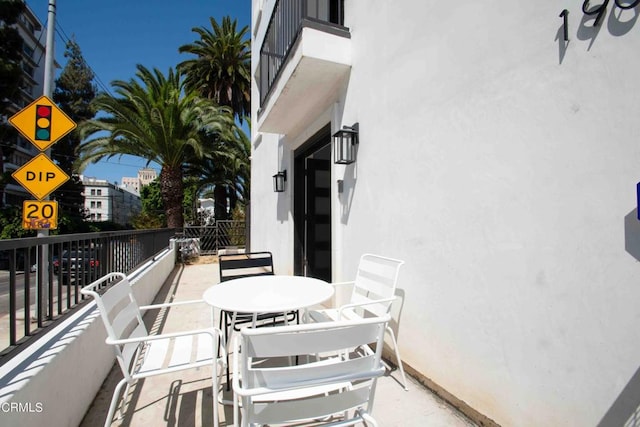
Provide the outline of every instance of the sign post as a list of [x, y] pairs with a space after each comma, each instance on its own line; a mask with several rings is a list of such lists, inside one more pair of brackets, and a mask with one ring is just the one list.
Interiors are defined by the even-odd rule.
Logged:
[[[69, 119], [72, 126], [66, 132], [62, 132], [56, 139], [52, 137], [53, 128], [56, 123], [54, 112], [59, 110], [48, 97], [53, 96], [53, 86], [55, 67], [54, 49], [55, 45], [55, 28], [56, 0], [48, 0], [47, 26], [44, 71], [43, 96], [34, 102], [42, 102], [35, 105], [36, 113], [34, 128], [38, 133], [30, 135], [25, 135], [31, 127], [30, 120], [20, 120], [25, 110], [19, 112], [9, 120], [15, 127], [42, 151], [45, 151], [45, 156], [50, 155], [49, 146], [75, 128], [75, 123]], [[37, 258], [38, 272], [36, 277], [37, 287], [36, 297], [37, 301], [37, 310], [38, 328], [43, 326], [42, 320], [47, 313], [47, 308], [44, 303], [48, 301], [48, 319], [53, 318], [53, 300], [49, 298], [53, 285], [51, 281], [47, 290], [44, 285], [45, 277], [44, 273], [48, 268], [48, 245], [42, 244], [39, 249]], [[37, 238], [49, 236], [49, 228], [38, 229]], [[41, 148], [37, 141], [45, 141], [47, 148]], [[55, 214], [57, 218], [57, 202], [55, 208]], [[25, 321], [28, 317], [25, 312]], [[15, 118], [16, 122], [10, 121]], [[67, 119], [69, 118], [62, 113]], [[26, 126], [26, 129], [21, 129]]]

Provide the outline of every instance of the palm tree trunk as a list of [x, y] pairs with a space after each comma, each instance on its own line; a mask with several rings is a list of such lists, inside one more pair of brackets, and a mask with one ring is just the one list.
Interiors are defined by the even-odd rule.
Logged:
[[182, 205], [184, 196], [183, 181], [183, 175], [181, 167], [173, 167], [165, 165], [161, 168], [160, 179], [160, 186], [162, 198], [165, 208], [168, 228], [181, 228], [184, 226], [183, 213], [183, 207]]
[[227, 196], [228, 196], [226, 187], [223, 185], [216, 185], [214, 189], [214, 212], [216, 220], [224, 220], [228, 219], [227, 210]]
[[233, 186], [229, 186], [228, 189], [229, 205], [230, 217], [232, 216], [235, 209], [237, 205], [238, 199], [235, 187]]

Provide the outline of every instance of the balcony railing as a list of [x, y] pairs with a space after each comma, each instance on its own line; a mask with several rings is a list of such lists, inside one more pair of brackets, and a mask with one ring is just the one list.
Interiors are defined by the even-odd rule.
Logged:
[[184, 226], [181, 237], [199, 239], [200, 251], [200, 255], [215, 255], [219, 249], [231, 247], [247, 247], [248, 231], [245, 221], [219, 220], [212, 225], [208, 226]]
[[175, 233], [172, 229], [91, 233], [18, 239], [0, 240], [0, 365], [27, 344], [33, 336], [43, 329], [53, 325], [84, 303], [85, 299], [80, 293], [81, 288], [109, 272], [118, 271], [129, 273], [168, 246]]
[[279, 0], [275, 5], [260, 52], [259, 78], [260, 104], [263, 105], [276, 81], [289, 55], [291, 48], [295, 43], [302, 28], [315, 24], [343, 29], [344, 17], [344, 0]]

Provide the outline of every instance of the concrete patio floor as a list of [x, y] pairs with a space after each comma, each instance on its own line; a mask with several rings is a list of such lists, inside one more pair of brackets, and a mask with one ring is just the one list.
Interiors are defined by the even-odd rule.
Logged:
[[[141, 427], [160, 426], [196, 427], [213, 425], [212, 414], [211, 369], [200, 369], [180, 372], [146, 379], [137, 383], [128, 394], [124, 417], [113, 422], [111, 426], [137, 426]], [[404, 391], [399, 380], [400, 376], [397, 370], [388, 371], [386, 375], [378, 380], [374, 404], [373, 414], [381, 426], [424, 426], [459, 427], [476, 425], [462, 414], [442, 400], [412, 378], [408, 377], [410, 391]], [[200, 299], [206, 288], [219, 282], [217, 265], [202, 258], [199, 263], [176, 267], [156, 298], [154, 303]], [[211, 325], [211, 311], [205, 304], [149, 312], [145, 317], [149, 330], [168, 332], [207, 327]], [[81, 427], [103, 426], [115, 385], [122, 377], [119, 369], [115, 365], [81, 423]], [[232, 406], [220, 405], [220, 426], [233, 426]]]

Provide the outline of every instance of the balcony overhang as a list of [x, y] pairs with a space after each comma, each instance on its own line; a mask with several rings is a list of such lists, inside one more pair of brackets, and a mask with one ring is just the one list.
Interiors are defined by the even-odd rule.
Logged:
[[328, 32], [304, 26], [270, 93], [258, 113], [258, 131], [263, 133], [296, 134], [313, 121], [333, 103], [337, 100], [342, 86], [348, 79], [351, 67], [351, 41], [348, 35]]

